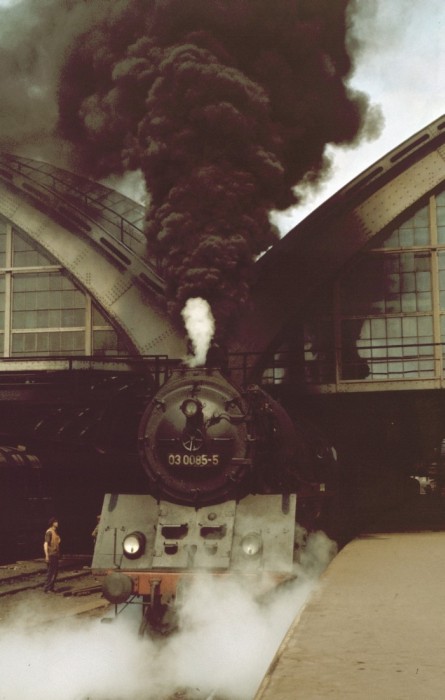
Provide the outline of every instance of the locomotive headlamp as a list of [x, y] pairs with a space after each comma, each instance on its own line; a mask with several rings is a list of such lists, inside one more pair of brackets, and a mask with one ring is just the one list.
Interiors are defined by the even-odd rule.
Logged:
[[261, 536], [257, 533], [253, 532], [243, 537], [240, 544], [243, 552], [247, 557], [253, 557], [259, 554], [262, 550], [263, 545]]
[[146, 540], [144, 534], [140, 532], [133, 532], [126, 536], [123, 541], [123, 550], [126, 557], [133, 559], [140, 557], [144, 553]]
[[200, 402], [194, 399], [185, 399], [181, 405], [181, 410], [186, 417], [187, 418], [191, 418], [195, 416], [201, 412], [202, 407]]

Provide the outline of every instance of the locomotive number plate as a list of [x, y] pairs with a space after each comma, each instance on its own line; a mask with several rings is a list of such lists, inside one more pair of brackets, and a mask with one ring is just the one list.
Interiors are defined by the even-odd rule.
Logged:
[[168, 453], [167, 457], [169, 466], [190, 466], [195, 467], [218, 466], [220, 462], [220, 454], [192, 454]]

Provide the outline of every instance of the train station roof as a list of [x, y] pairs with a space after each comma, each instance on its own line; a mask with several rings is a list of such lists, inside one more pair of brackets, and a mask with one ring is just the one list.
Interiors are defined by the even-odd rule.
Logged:
[[412, 209], [442, 187], [445, 180], [445, 116], [442, 116], [404, 142], [370, 167], [340, 190], [293, 229], [261, 258], [256, 265], [255, 279], [251, 292], [252, 302], [247, 312], [241, 316], [236, 337], [232, 341], [232, 350], [272, 349], [278, 341], [283, 330], [304, 308], [315, 291], [331, 282], [342, 266], [362, 249], [373, 237], [394, 225]]
[[147, 247], [143, 231], [144, 207], [126, 196], [102, 184], [91, 181], [50, 164], [14, 155], [2, 153], [0, 157], [0, 216], [60, 263], [79, 287], [88, 291], [112, 321], [126, 336], [136, 355], [168, 354], [176, 358], [184, 353], [184, 330], [176, 326], [167, 314], [164, 294], [165, 286], [154, 259]]

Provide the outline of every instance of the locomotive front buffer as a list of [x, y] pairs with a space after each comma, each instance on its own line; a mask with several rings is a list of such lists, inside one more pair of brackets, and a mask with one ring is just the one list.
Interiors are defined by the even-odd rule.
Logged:
[[252, 585], [258, 595], [264, 594], [280, 583], [293, 578], [295, 556], [296, 494], [249, 495], [238, 501], [232, 500], [199, 508], [157, 500], [149, 495], [106, 494], [104, 501], [92, 565], [94, 574], [103, 578], [103, 592], [106, 599], [113, 603], [116, 615], [129, 604], [142, 605], [142, 618], [140, 632], [163, 633], [175, 627], [178, 603], [188, 584], [201, 573], [217, 576], [235, 575]]

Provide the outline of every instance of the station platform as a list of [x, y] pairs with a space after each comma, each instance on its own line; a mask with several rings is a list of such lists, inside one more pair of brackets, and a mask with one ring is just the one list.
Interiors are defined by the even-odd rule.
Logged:
[[442, 700], [445, 696], [445, 532], [396, 533], [367, 535], [353, 540], [342, 549], [321, 577], [317, 588], [300, 614], [291, 626], [255, 696], [255, 700], [346, 700]]

